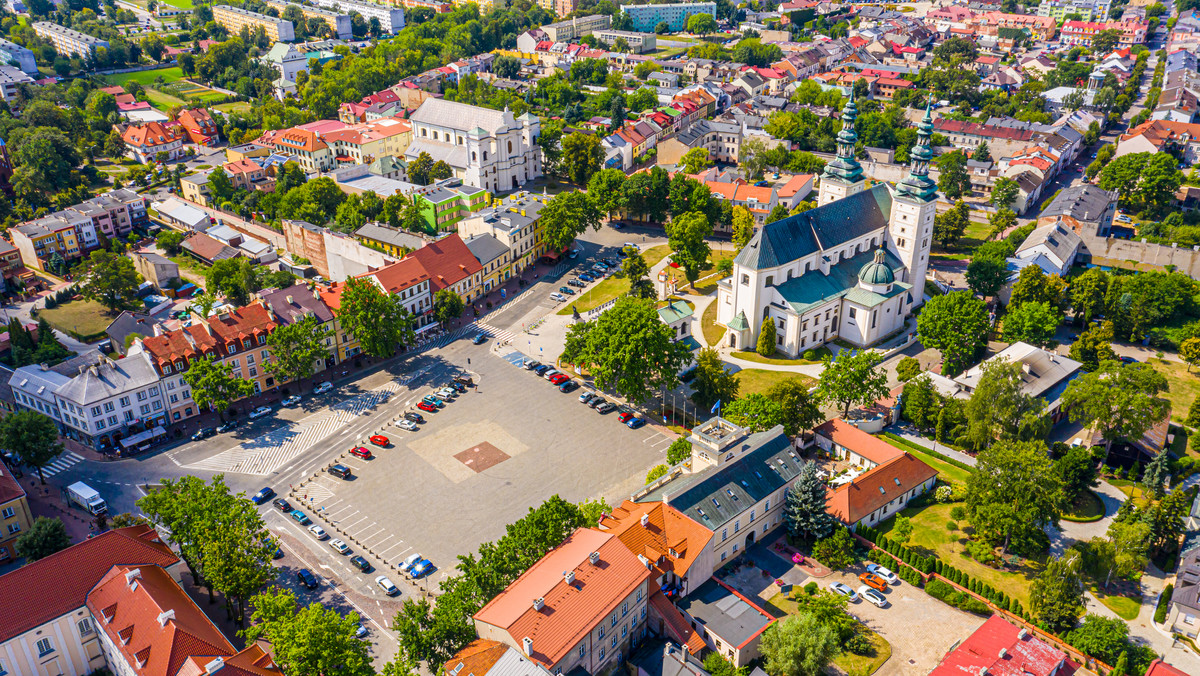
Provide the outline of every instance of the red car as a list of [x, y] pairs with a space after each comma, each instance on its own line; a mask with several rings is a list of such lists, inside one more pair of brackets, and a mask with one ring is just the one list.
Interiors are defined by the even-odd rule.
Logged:
[[618, 415], [618, 419], [620, 423], [625, 423], [631, 418], [635, 415], [632, 411], [624, 411]]
[[566, 374], [558, 374], [553, 376], [549, 380], [549, 382], [556, 386], [561, 384], [570, 379]]
[[367, 460], [371, 459], [373, 456], [370, 450], [363, 447], [355, 447], [349, 453], [354, 456], [362, 459]]
[[422, 401], [417, 404], [418, 408], [423, 411], [432, 413], [437, 411], [438, 409], [434, 406], [423, 401]]
[[381, 435], [374, 435], [369, 438], [370, 442], [375, 445], [381, 447], [387, 447], [390, 443], [389, 439], [385, 436]]

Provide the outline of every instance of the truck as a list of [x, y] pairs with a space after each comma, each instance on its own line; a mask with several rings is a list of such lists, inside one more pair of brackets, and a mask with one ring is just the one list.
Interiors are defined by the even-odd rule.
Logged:
[[96, 515], [102, 514], [107, 512], [107, 505], [96, 490], [92, 488], [85, 483], [81, 481], [70, 485], [65, 489], [65, 493], [68, 500], [91, 514]]

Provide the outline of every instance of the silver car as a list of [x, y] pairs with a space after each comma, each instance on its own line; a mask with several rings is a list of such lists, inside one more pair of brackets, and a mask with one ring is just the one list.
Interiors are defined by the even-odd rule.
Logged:
[[837, 594], [847, 597], [852, 602], [858, 601], [858, 595], [855, 591], [845, 584], [836, 581], [830, 583], [828, 586], [830, 590]]

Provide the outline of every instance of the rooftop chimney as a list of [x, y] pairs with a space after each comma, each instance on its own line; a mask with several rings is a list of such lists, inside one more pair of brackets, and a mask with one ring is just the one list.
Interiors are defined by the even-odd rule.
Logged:
[[544, 597], [540, 597], [533, 600], [533, 608], [535, 611], [539, 611], [543, 608], [544, 604]]
[[574, 571], [564, 571], [564, 578], [565, 582], [569, 585], [575, 581], [575, 575]]
[[1024, 628], [1022, 628], [1018, 634], [1018, 638], [1019, 640], [1023, 640], [1029, 636], [1029, 632]]
[[641, 517], [640, 522], [642, 527], [646, 527], [648, 525], [649, 517], [648, 519], [648, 514], [643, 514]]
[[523, 648], [524, 653], [531, 658], [533, 647], [533, 642], [532, 638], [528, 637], [524, 637], [522, 640]]
[[1007, 657], [1007, 653], [1006, 649], [1002, 647], [999, 651], [998, 656], [1001, 660]]
[[205, 665], [205, 670], [206, 674], [213, 674], [222, 669], [224, 665], [224, 660], [220, 656]]
[[165, 626], [168, 621], [175, 618], [175, 609], [169, 609], [162, 612], [158, 615], [157, 619], [160, 626]]
[[599, 551], [595, 551], [589, 554], [589, 560], [592, 565], [598, 565], [600, 558]]
[[638, 557], [639, 561], [648, 569], [652, 568], [651, 567], [651, 563], [649, 559], [643, 555], [639, 554]]
[[131, 584], [137, 579], [141, 578], [141, 572], [139, 568], [135, 568], [126, 572], [125, 577], [127, 584]]

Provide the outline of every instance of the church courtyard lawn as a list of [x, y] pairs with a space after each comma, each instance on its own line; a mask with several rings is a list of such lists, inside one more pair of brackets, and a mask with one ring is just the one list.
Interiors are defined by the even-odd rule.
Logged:
[[568, 299], [567, 303], [556, 314], [568, 316], [573, 314], [572, 307], [578, 310], [581, 314], [605, 303], [621, 295], [628, 293], [630, 286], [628, 279], [623, 277], [619, 278], [615, 275], [606, 278], [578, 297]]
[[[776, 351], [772, 357], [764, 357], [753, 351], [744, 350], [732, 352], [731, 356], [742, 360], [771, 365], [784, 366], [807, 365], [821, 364], [821, 357], [831, 354], [828, 348], [821, 347], [814, 350], [817, 354], [817, 360], [795, 359], [789, 358]], [[714, 302], [713, 307], [717, 304]]]
[[879, 437], [888, 443], [911, 454], [927, 464], [937, 470], [941, 479], [950, 483], [956, 483], [965, 484], [970, 476], [970, 471], [950, 463], [929, 453], [922, 447], [890, 434], [886, 434]]
[[739, 383], [739, 397], [744, 397], [751, 394], [765, 394], [767, 390], [776, 384], [794, 378], [800, 378], [807, 389], [816, 385], [816, 380], [806, 375], [783, 371], [778, 371], [762, 369], [742, 369], [735, 374]]
[[987, 223], [979, 223], [972, 220], [968, 225], [962, 237], [952, 246], [947, 248], [939, 242], [935, 242], [930, 257], [948, 260], [964, 260], [969, 258], [976, 248], [986, 241], [992, 229]]
[[[974, 529], [964, 520], [952, 531], [946, 528], [951, 520], [950, 513], [955, 504], [936, 503], [923, 507], [904, 509], [901, 514], [911, 519], [913, 531], [908, 543], [910, 548], [925, 555], [933, 555], [967, 574], [973, 579], [978, 579], [1018, 600], [1024, 607], [1029, 608], [1029, 592], [1032, 581], [1044, 567], [1044, 560], [1024, 558], [1018, 568], [1011, 572], [998, 570], [979, 563], [967, 555], [966, 546]], [[883, 534], [888, 534], [894, 526], [896, 519], [890, 519], [880, 527]]]
[[726, 332], [726, 328], [716, 323], [717, 319], [718, 305], [715, 299], [704, 310], [701, 317], [701, 326], [704, 338], [708, 346], [715, 347], [719, 345]]
[[[716, 270], [717, 263], [722, 260], [734, 258], [738, 252], [731, 250], [712, 249], [708, 264], [701, 272], [696, 282], [694, 293], [698, 295], [707, 295], [715, 292], [717, 283], [721, 279]], [[666, 269], [671, 278], [676, 282], [677, 288], [680, 292], [692, 292], [692, 287], [688, 283], [683, 268], [666, 267]], [[652, 263], [647, 259], [648, 266], [652, 267]]]

